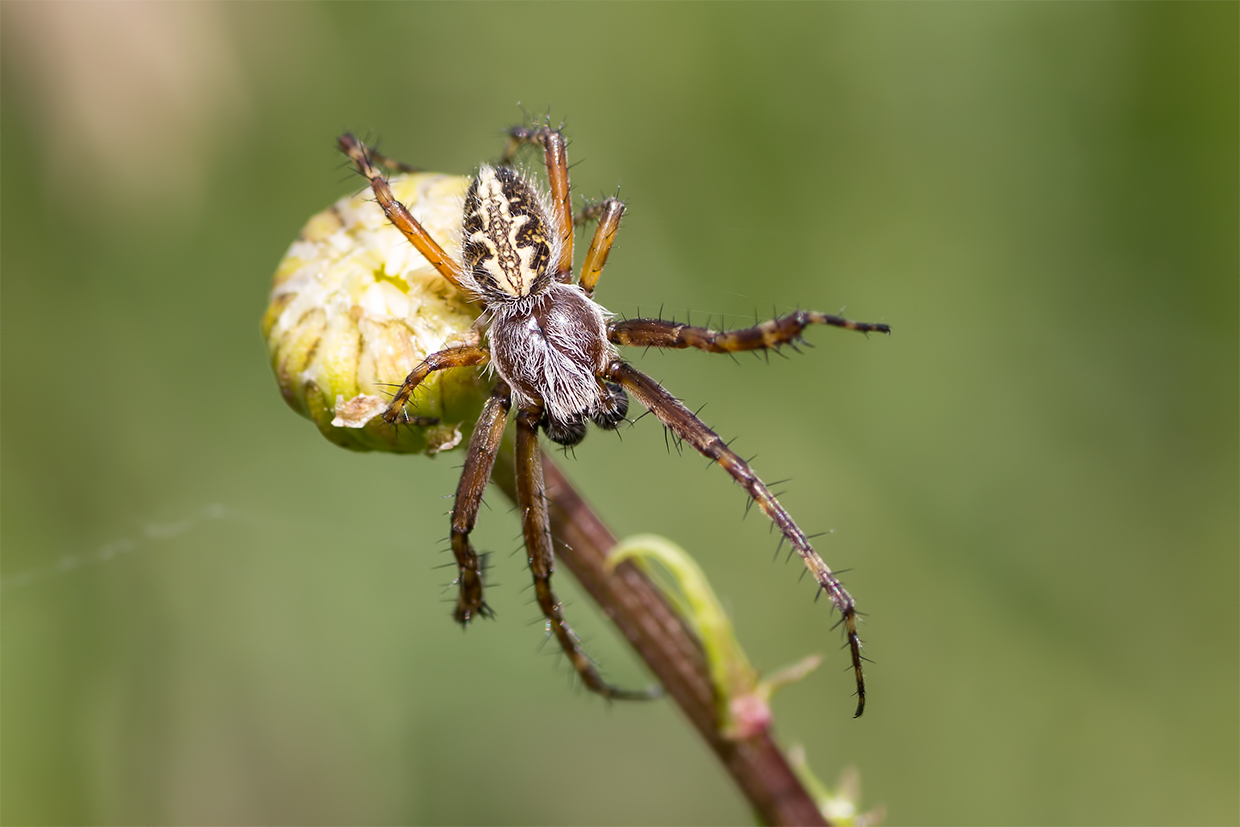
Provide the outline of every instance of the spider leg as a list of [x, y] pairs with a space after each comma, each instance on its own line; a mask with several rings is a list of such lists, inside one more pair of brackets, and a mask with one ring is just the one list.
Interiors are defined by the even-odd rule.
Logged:
[[523, 533], [533, 577], [536, 600], [547, 621], [550, 632], [554, 635], [574, 668], [588, 689], [608, 699], [623, 700], [638, 700], [658, 697], [659, 691], [635, 691], [620, 689], [605, 683], [593, 662], [583, 650], [575, 634], [565, 621], [560, 604], [551, 587], [554, 560], [541, 453], [538, 446], [537, 429], [543, 413], [538, 406], [521, 409], [517, 414], [516, 468], [518, 505], [522, 517]]
[[490, 478], [502, 438], [511, 402], [510, 388], [501, 380], [485, 404], [472, 433], [461, 478], [456, 492], [451, 524], [451, 545], [458, 567], [459, 594], [454, 616], [457, 622], [464, 626], [475, 616], [489, 617], [492, 613], [483, 598], [483, 584], [481, 563], [470, 542], [470, 535], [474, 528], [483, 495]]
[[[575, 227], [580, 227], [592, 221], [600, 220], [609, 207], [608, 201], [618, 200], [619, 199], [609, 198], [592, 201], [588, 200], [584, 201], [581, 209], [574, 214], [573, 223]], [[621, 207], [625, 206], [622, 201]]]
[[599, 220], [584, 260], [579, 281], [587, 296], [591, 296], [607, 260], [625, 208], [624, 203], [617, 198], [609, 198], [588, 206], [573, 220], [576, 225], [595, 219]]
[[484, 364], [491, 358], [487, 351], [477, 346], [469, 345], [446, 349], [430, 354], [410, 372], [383, 413], [382, 418], [389, 424], [395, 423], [401, 412], [415, 390], [428, 375], [435, 371], [458, 367], [476, 366]]
[[367, 147], [366, 152], [372, 162], [389, 170], [394, 172], [405, 173], [412, 173], [425, 172], [424, 168], [413, 166], [394, 159], [382, 153], [377, 149], [373, 147]]
[[890, 333], [889, 325], [858, 322], [813, 311], [797, 311], [747, 328], [721, 332], [710, 329], [656, 319], [632, 319], [608, 322], [608, 337], [612, 343], [626, 346], [668, 348], [684, 348], [691, 347], [710, 352], [719, 353], [776, 348], [797, 342], [805, 328], [814, 324], [829, 325], [866, 333], [873, 332]]
[[546, 126], [532, 127], [514, 126], [508, 130], [509, 141], [501, 162], [501, 166], [510, 166], [518, 149], [524, 144], [536, 144], [543, 148], [554, 214], [551, 218], [561, 242], [559, 260], [551, 263], [559, 281], [567, 281], [571, 278], [573, 257], [573, 218], [566, 147], [567, 141], [559, 130]]
[[393, 194], [386, 180], [372, 161], [372, 153], [351, 134], [347, 133], [338, 138], [338, 146], [354, 163], [362, 175], [367, 178], [378, 202], [389, 220], [442, 276], [459, 290], [467, 295], [471, 292], [463, 286], [458, 266]]
[[607, 378], [618, 383], [641, 402], [676, 436], [690, 444], [702, 454], [720, 464], [762, 509], [802, 558], [807, 568], [841, 614], [856, 681], [858, 703], [854, 717], [860, 717], [864, 710], [866, 697], [862, 666], [861, 642], [856, 629], [856, 612], [854, 600], [818, 553], [814, 550], [806, 536], [750, 466], [724, 443], [721, 438], [654, 380], [620, 360], [615, 360], [605, 372]]

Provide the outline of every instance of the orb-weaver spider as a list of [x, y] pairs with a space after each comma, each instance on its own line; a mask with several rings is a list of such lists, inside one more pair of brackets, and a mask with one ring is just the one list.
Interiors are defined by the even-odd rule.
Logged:
[[[811, 311], [800, 311], [744, 329], [722, 332], [656, 319], [614, 320], [592, 297], [626, 207], [611, 197], [572, 214], [565, 138], [558, 129], [542, 126], [510, 128], [508, 146], [498, 166], [481, 165], [466, 194], [460, 261], [448, 254], [393, 194], [379, 167], [410, 169], [370, 150], [348, 133], [337, 142], [365, 178], [388, 219], [447, 281], [484, 309], [467, 342], [430, 354], [409, 373], [381, 417], [396, 425], [416, 388], [432, 372], [454, 368], [487, 366], [498, 379], [473, 429], [452, 513], [451, 543], [459, 574], [455, 619], [462, 624], [491, 613], [483, 597], [483, 569], [470, 538], [510, 411], [516, 408], [516, 464], [518, 501], [537, 602], [552, 632], [587, 688], [609, 699], [651, 698], [654, 692], [622, 690], [605, 682], [567, 624], [551, 585], [554, 560], [537, 432], [540, 426], [550, 440], [569, 447], [584, 439], [588, 420], [608, 430], [625, 420], [631, 393], [677, 437], [722, 466], [776, 525], [841, 614], [855, 677], [860, 717], [866, 698], [854, 601], [800, 529], [747, 463], [663, 387], [619, 358], [617, 346], [693, 348], [719, 353], [773, 348], [797, 342], [807, 325], [825, 324], [863, 332], [889, 332], [888, 325], [862, 323]], [[523, 144], [543, 149], [550, 191], [548, 198], [511, 165]], [[573, 283], [573, 227], [591, 221], [598, 221], [579, 276]]]

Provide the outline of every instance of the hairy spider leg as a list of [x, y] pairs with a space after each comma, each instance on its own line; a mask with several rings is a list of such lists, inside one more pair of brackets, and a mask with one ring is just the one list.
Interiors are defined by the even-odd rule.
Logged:
[[566, 147], [568, 143], [560, 131], [549, 126], [531, 127], [514, 126], [508, 130], [509, 141], [501, 161], [501, 166], [510, 166], [519, 148], [526, 144], [535, 144], [543, 148], [553, 210], [552, 221], [561, 241], [559, 261], [553, 262], [554, 272], [559, 281], [566, 282], [571, 280], [573, 263], [573, 218]]
[[488, 484], [502, 439], [511, 403], [510, 388], [501, 379], [488, 399], [474, 427], [455, 497], [451, 526], [451, 545], [458, 567], [458, 598], [454, 619], [464, 627], [476, 616], [490, 617], [494, 614], [484, 601], [481, 561], [470, 543], [470, 535], [474, 528], [484, 492]]
[[605, 266], [623, 215], [625, 210], [625, 204], [617, 198], [608, 198], [600, 202], [589, 205], [581, 211], [574, 220], [575, 225], [598, 219], [597, 225], [583, 263], [579, 283], [587, 296], [592, 296], [594, 289]]
[[862, 665], [861, 643], [856, 628], [855, 602], [788, 513], [748, 464], [725, 444], [720, 437], [654, 380], [620, 360], [612, 361], [606, 372], [607, 376], [631, 393], [675, 435], [693, 446], [697, 451], [721, 465], [761, 508], [792, 545], [841, 615], [856, 681], [858, 703], [854, 717], [860, 717], [864, 710], [866, 697]]
[[430, 373], [441, 370], [459, 367], [479, 366], [487, 363], [490, 358], [489, 351], [477, 346], [468, 345], [446, 349], [430, 354], [421, 362], [412, 369], [382, 414], [382, 418], [389, 424], [394, 424], [415, 390]]
[[[595, 201], [587, 200], [583, 202], [582, 208], [574, 213], [573, 223], [575, 227], [580, 227], [592, 221], [596, 221], [601, 219], [604, 213], [609, 207], [608, 202], [618, 200], [614, 198], [608, 198]], [[619, 202], [622, 209], [626, 206], [623, 202]]]
[[389, 220], [439, 273], [456, 288], [468, 296], [469, 292], [463, 285], [457, 265], [394, 195], [387, 181], [371, 160], [370, 151], [351, 134], [347, 133], [338, 138], [338, 146], [351, 159], [368, 182], [378, 202]]
[[658, 688], [636, 691], [617, 688], [605, 683], [593, 662], [582, 648], [576, 636], [563, 617], [561, 606], [552, 589], [551, 577], [555, 567], [541, 453], [538, 444], [537, 429], [543, 414], [539, 406], [533, 406], [517, 412], [516, 471], [518, 503], [537, 603], [547, 621], [550, 633], [554, 635], [574, 668], [587, 688], [605, 698], [616, 700], [645, 700], [659, 697], [662, 691]]
[[366, 153], [372, 162], [388, 170], [406, 174], [424, 172], [424, 168], [414, 166], [392, 158], [381, 152], [377, 148], [370, 146], [366, 148]]
[[889, 325], [857, 322], [840, 317], [811, 311], [797, 311], [747, 328], [728, 331], [720, 331], [657, 319], [636, 319], [613, 321], [608, 324], [608, 336], [612, 343], [625, 346], [666, 348], [684, 348], [691, 347], [710, 352], [722, 353], [775, 348], [797, 342], [805, 328], [814, 324], [829, 325], [866, 333], [875, 332], [890, 334]]

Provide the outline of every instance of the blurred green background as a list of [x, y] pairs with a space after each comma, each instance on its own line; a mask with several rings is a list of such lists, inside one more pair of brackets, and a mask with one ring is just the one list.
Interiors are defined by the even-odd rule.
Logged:
[[[866, 806], [885, 804], [890, 824], [1236, 824], [1238, 809], [1237, 143], [1238, 11], [1236, 4], [408, 4], [3, 4], [2, 33], [3, 588], [1, 820], [7, 824], [180, 823], [745, 824], [750, 812], [671, 704], [609, 706], [577, 688], [563, 659], [544, 647], [512, 512], [492, 493], [477, 539], [495, 554], [495, 621], [462, 632], [450, 621], [441, 551], [461, 454], [424, 458], [350, 454], [331, 445], [280, 401], [257, 328], [272, 270], [308, 216], [358, 187], [332, 146], [345, 128], [378, 137], [395, 157], [458, 174], [499, 153], [502, 129], [524, 117], [516, 104], [566, 120], [577, 194], [620, 192], [631, 208], [597, 295], [615, 313], [664, 312], [737, 325], [800, 305], [893, 325], [892, 339], [813, 329], [814, 351], [766, 363], [679, 352], [632, 358], [691, 404], [770, 480], [790, 478], [783, 501], [838, 568], [866, 612], [871, 707], [856, 721], [834, 619], [791, 564], [771, 563], [776, 541], [724, 473], [672, 451], [650, 417], [622, 437], [595, 433], [563, 464], [620, 536], [656, 531], [694, 551], [728, 605], [754, 663], [769, 670], [819, 650], [827, 667], [775, 699], [780, 737], [802, 744], [823, 779], [859, 767]], [[615, 682], [640, 685], [647, 676], [563, 574], [569, 614]]]

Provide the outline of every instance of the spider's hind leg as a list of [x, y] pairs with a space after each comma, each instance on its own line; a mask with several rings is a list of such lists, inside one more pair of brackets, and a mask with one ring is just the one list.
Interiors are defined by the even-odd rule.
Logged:
[[518, 411], [517, 417], [516, 474], [518, 507], [521, 514], [523, 533], [533, 577], [536, 600], [547, 621], [549, 632], [554, 635], [575, 670], [587, 688], [608, 699], [625, 700], [651, 699], [662, 694], [658, 689], [639, 691], [625, 690], [606, 684], [593, 662], [583, 650], [576, 636], [563, 617], [561, 606], [552, 589], [551, 578], [554, 568], [554, 559], [541, 456], [536, 433], [543, 415], [540, 409], [533, 407]]

